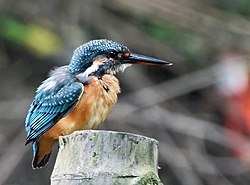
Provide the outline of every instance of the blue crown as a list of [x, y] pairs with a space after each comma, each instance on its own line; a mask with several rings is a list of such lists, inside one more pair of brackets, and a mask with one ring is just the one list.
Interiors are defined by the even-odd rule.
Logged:
[[75, 50], [70, 63], [69, 65], [69, 69], [70, 73], [75, 74], [77, 74], [85, 71], [86, 69], [92, 65], [92, 62], [95, 57], [102, 54], [107, 54], [111, 51], [120, 52], [124, 52], [129, 51], [127, 47], [123, 45], [110, 40], [102, 39], [98, 39], [100, 40], [93, 40], [86, 43], [80, 46], [76, 49]]

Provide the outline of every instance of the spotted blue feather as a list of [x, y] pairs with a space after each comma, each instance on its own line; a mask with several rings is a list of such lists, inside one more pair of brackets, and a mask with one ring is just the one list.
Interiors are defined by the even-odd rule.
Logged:
[[68, 114], [75, 106], [83, 90], [82, 84], [78, 83], [71, 75], [68, 71], [67, 67], [61, 67], [52, 72], [50, 77], [46, 80], [43, 83], [37, 90], [37, 94], [28, 112], [26, 119], [26, 124], [25, 124], [27, 135], [26, 144], [36, 139], [45, 132], [49, 129], [62, 118]]

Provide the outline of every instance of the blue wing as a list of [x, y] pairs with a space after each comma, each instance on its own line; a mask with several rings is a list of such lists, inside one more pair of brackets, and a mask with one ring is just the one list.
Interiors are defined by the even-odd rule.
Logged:
[[40, 136], [54, 125], [62, 118], [68, 114], [74, 108], [77, 103], [79, 98], [83, 91], [83, 85], [77, 82], [73, 82], [62, 85], [59, 89], [57, 85], [49, 91], [43, 91], [38, 88], [40, 91], [31, 105], [26, 118], [26, 123], [25, 125], [27, 134], [26, 143], [27, 144], [33, 140], [37, 139]]

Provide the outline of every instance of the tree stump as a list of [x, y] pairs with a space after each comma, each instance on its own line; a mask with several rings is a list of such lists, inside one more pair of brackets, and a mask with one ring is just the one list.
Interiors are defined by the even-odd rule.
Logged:
[[121, 132], [93, 130], [88, 130], [84, 131], [77, 131], [67, 136], [63, 136], [59, 138], [59, 150], [57, 158], [51, 177], [51, 185], [78, 185], [82, 184], [87, 185], [154, 185], [162, 184], [158, 176], [158, 142], [154, 139], [139, 135]]

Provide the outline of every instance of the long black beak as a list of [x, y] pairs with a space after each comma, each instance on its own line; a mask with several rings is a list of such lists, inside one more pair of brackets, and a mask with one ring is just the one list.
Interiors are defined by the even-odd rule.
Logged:
[[149, 65], [172, 65], [172, 63], [170, 62], [165, 61], [158, 59], [146, 56], [133, 53], [129, 53], [131, 54], [129, 56], [120, 58], [120, 61], [123, 63], [140, 64]]

